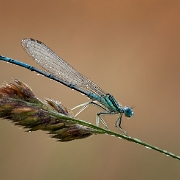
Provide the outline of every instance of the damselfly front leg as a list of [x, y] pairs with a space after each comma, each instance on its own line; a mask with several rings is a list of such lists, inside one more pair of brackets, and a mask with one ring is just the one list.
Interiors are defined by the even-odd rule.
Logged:
[[122, 121], [122, 115], [121, 112], [118, 118], [115, 123], [115, 127], [117, 127], [123, 134], [128, 135], [126, 131], [122, 129], [121, 125]]

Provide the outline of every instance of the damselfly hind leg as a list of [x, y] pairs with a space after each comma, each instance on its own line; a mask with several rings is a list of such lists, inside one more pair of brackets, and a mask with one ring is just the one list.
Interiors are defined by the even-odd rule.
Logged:
[[[86, 102], [86, 103], [81, 104], [74, 107], [74, 108], [71, 109], [71, 110], [77, 109], [77, 108], [82, 107], [80, 110], [76, 113], [75, 117], [79, 115], [83, 111], [89, 106], [89, 104], [91, 104], [92, 102]], [[82, 106], [83, 106], [83, 107]]]
[[[77, 116], [82, 112], [91, 104], [95, 105], [96, 106], [97, 106], [105, 111], [107, 111], [104, 107], [97, 103], [93, 101], [89, 102], [87, 102], [74, 107], [75, 108], [70, 109], [73, 110], [77, 108], [82, 107], [76, 114], [75, 117]], [[104, 114], [113, 114], [109, 112], [99, 112], [101, 113], [97, 113], [96, 118], [96, 126], [99, 126], [99, 119], [105, 127], [107, 130], [108, 128], [108, 127], [106, 123], [102, 117], [99, 115]]]

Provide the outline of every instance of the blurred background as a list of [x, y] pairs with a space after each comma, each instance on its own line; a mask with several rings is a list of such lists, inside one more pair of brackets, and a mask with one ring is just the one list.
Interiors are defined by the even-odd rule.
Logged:
[[[23, 38], [29, 37], [37, 39], [43, 42], [80, 72], [98, 84], [103, 90], [112, 94], [122, 105], [135, 106], [134, 110], [135, 116], [130, 119], [123, 117], [123, 127], [131, 136], [176, 154], [180, 156], [180, 121], [179, 117], [180, 95], [180, 1], [174, 0], [153, 0], [149, 1], [135, 0], [124, 1], [120, 0], [109, 1], [97, 0], [86, 1], [82, 0], [74, 0], [45, 1], [39, 0], [23, 1], [1, 0], [0, 23], [0, 54], [28, 63], [34, 66], [39, 67], [23, 50], [20, 43]], [[99, 135], [82, 140], [78, 140], [66, 143], [59, 143], [44, 132], [40, 131], [29, 133], [5, 120], [0, 120], [0, 179], [7, 180], [36, 179], [40, 180], [59, 179], [84, 179], [88, 180], [95, 179], [124, 179], [145, 180], [160, 179], [167, 180], [171, 179], [176, 180], [180, 178], [180, 161], [133, 143], [128, 142], [111, 136]], [[37, 74], [5, 62], [0, 62], [0, 84], [11, 81], [16, 77], [30, 86], [35, 94], [41, 99], [48, 97], [59, 101], [70, 108], [82, 103], [87, 102], [87, 98], [79, 93]], [[91, 106], [78, 117], [80, 118], [95, 123], [95, 115], [98, 109]], [[118, 131], [114, 126], [117, 116], [106, 116], [105, 119], [111, 130]]]

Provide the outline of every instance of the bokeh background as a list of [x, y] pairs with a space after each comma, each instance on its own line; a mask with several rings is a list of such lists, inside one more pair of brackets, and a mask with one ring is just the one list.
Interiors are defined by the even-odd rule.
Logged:
[[[80, 72], [94, 81], [104, 90], [114, 95], [122, 105], [134, 106], [135, 116], [129, 120], [123, 117], [123, 128], [132, 136], [159, 147], [180, 155], [180, 120], [179, 116], [180, 110], [180, 11], [180, 1], [174, 0], [153, 0], [149, 1], [135, 0], [124, 1], [120, 0], [109, 1], [97, 0], [86, 1], [82, 0], [68, 0], [50, 1], [38, 0], [24, 1], [0, 0], [0, 54], [28, 63], [35, 66], [39, 67], [21, 48], [20, 41], [26, 37], [30, 37], [41, 40]], [[0, 120], [0, 179], [5, 180], [27, 180], [36, 179], [40, 180], [59, 179], [84, 179], [88, 180], [95, 179], [124, 179], [145, 180], [159, 179], [167, 180], [171, 179], [178, 180], [180, 176], [180, 162], [164, 155], [136, 144], [105, 135], [94, 136], [83, 140], [78, 140], [66, 143], [59, 143], [52, 139], [44, 132], [40, 131], [29, 133], [5, 120]], [[12, 81], [13, 78], [17, 78], [29, 85], [40, 99], [47, 97], [60, 101], [65, 105], [71, 108], [79, 104], [88, 101], [86, 97], [42, 76], [38, 76], [34, 73], [22, 68], [0, 61], [0, 84]], [[78, 117], [95, 123], [96, 107], [90, 107]], [[114, 125], [117, 116], [106, 116], [106, 120], [111, 130], [117, 131]]]

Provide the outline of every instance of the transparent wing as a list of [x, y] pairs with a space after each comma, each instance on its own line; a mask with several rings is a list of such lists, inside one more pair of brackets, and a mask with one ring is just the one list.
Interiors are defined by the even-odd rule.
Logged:
[[65, 81], [75, 85], [82, 88], [99, 95], [105, 95], [106, 93], [99, 87], [93, 82], [78, 72], [66, 62], [61, 58], [57, 55], [49, 48], [43, 43], [37, 40], [31, 39], [32, 38], [27, 38], [22, 40], [22, 46], [27, 53], [47, 72]]

